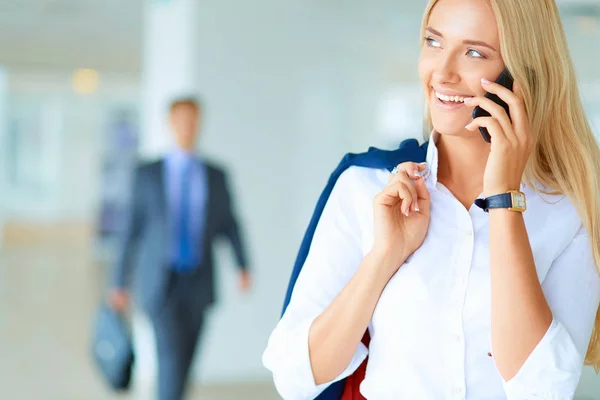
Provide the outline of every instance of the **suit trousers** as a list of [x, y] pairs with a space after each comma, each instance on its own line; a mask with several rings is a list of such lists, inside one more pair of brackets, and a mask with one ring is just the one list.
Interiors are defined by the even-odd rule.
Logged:
[[204, 322], [205, 307], [198, 305], [196, 300], [199, 287], [196, 277], [193, 273], [182, 273], [171, 270], [164, 303], [156, 312], [151, 313], [150, 318], [154, 329], [157, 349], [158, 369], [158, 400], [179, 400], [183, 399], [186, 389], [192, 362]]

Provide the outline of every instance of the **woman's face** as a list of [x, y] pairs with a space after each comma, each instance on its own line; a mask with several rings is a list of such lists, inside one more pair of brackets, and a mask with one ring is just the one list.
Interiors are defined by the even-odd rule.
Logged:
[[444, 135], [475, 135], [480, 133], [467, 131], [464, 127], [472, 121], [473, 107], [466, 106], [460, 98], [482, 96], [486, 93], [481, 84], [482, 77], [494, 82], [505, 68], [501, 57], [499, 35], [494, 13], [485, 0], [440, 0], [433, 8], [428, 23], [419, 63], [419, 72], [425, 91], [425, 97], [428, 102], [434, 129]]

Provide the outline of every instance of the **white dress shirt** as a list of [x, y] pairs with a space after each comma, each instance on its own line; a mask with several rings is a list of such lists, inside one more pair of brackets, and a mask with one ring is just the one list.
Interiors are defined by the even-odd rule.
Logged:
[[[388, 283], [379, 300], [368, 328], [372, 338], [369, 348], [360, 343], [349, 366], [332, 383], [352, 374], [368, 354], [366, 377], [360, 386], [361, 394], [369, 400], [398, 399], [571, 399], [576, 390], [600, 300], [600, 280], [595, 268], [589, 236], [570, 201], [564, 196], [542, 195], [522, 184], [521, 190], [527, 195], [528, 210], [523, 214], [542, 288], [553, 315], [551, 326], [517, 374], [505, 382], [496, 367], [491, 346], [491, 291], [489, 249], [489, 215], [473, 204], [468, 211], [437, 179], [438, 153], [433, 139], [427, 153], [428, 166], [423, 178], [431, 195], [431, 219], [426, 239]], [[272, 333], [263, 356], [263, 363], [273, 374], [276, 388], [285, 400], [313, 399], [331, 383], [315, 386], [309, 357], [308, 338], [311, 325], [350, 280], [373, 245], [372, 199], [387, 185], [389, 171], [352, 167], [343, 173], [334, 187], [315, 232], [310, 251], [298, 279], [287, 311]]]

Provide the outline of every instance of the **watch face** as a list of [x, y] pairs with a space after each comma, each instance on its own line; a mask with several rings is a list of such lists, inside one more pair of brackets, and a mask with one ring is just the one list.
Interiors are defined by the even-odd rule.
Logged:
[[517, 209], [521, 209], [525, 210], [526, 208], [526, 203], [525, 196], [521, 193], [514, 193], [513, 191], [512, 196], [512, 207]]

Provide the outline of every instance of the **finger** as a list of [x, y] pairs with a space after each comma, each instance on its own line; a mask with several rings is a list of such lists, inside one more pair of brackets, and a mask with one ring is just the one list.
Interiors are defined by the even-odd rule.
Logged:
[[528, 131], [529, 120], [527, 116], [527, 112], [525, 107], [525, 103], [522, 91], [519, 84], [515, 81], [513, 86], [513, 90], [515, 94], [521, 101], [524, 116], [523, 119], [516, 120], [512, 122], [514, 122], [515, 132], [520, 142], [526, 144], [531, 142], [532, 138], [528, 136], [529, 129]]
[[415, 169], [419, 172], [423, 172], [427, 167], [427, 163], [426, 162], [423, 162], [419, 163], [409, 163], [413, 165], [414, 169]]
[[521, 99], [523, 99], [522, 90], [521, 92], [520, 85], [515, 81], [513, 84], [513, 93], [518, 97]]
[[392, 206], [398, 203], [402, 199], [398, 196], [398, 192], [396, 186], [397, 185], [387, 185], [381, 192], [376, 195], [374, 199], [375, 203], [388, 206]]
[[473, 131], [479, 127], [486, 127], [489, 133], [492, 138], [492, 144], [501, 145], [509, 145], [510, 143], [501, 127], [499, 123], [495, 118], [491, 117], [480, 117], [473, 120], [466, 128], [468, 130]]
[[403, 183], [399, 183], [397, 187], [399, 197], [402, 199], [401, 210], [406, 217], [410, 216], [411, 207], [416, 199], [417, 198], [413, 198], [408, 186]]
[[[405, 162], [398, 165], [396, 168], [401, 175], [401, 171], [405, 171], [410, 181], [402, 180], [411, 190], [414, 199], [413, 210], [415, 211], [419, 211], [419, 206], [417, 198], [416, 190], [414, 187], [414, 182], [418, 180], [422, 180], [423, 178], [421, 174], [427, 169], [427, 163], [425, 162], [418, 163], [412, 162]], [[408, 185], [409, 182], [412, 185]]]
[[414, 185], [413, 180], [420, 179], [420, 175], [418, 178], [414, 177], [409, 177], [409, 174], [403, 171], [396, 175], [394, 177], [387, 185], [394, 184], [400, 182], [404, 184], [408, 189], [410, 191], [411, 197], [414, 200], [411, 208], [415, 211], [419, 211], [417, 199], [418, 198], [415, 186]]
[[510, 105], [515, 103], [518, 99], [514, 92], [507, 88], [495, 82], [492, 82], [483, 78], [481, 81], [482, 86], [487, 92], [495, 94], [503, 100]]
[[405, 163], [398, 164], [397, 168], [400, 170], [405, 170], [412, 176], [421, 176], [417, 173], [424, 171], [426, 169], [427, 163], [423, 162], [422, 163], [410, 162], [403, 162]]
[[514, 131], [513, 125], [509, 116], [504, 108], [492, 100], [485, 97], [472, 97], [464, 100], [465, 104], [471, 107], [478, 106], [487, 111], [498, 121], [506, 136], [509, 141], [516, 143], [519, 141]]
[[414, 175], [420, 177], [422, 177], [421, 174], [422, 173], [427, 169], [427, 164], [426, 162], [422, 162], [420, 163], [413, 163], [415, 168], [415, 170], [413, 170]]
[[400, 174], [404, 172], [412, 179], [417, 179], [421, 178], [420, 173], [426, 169], [426, 163], [420, 163], [420, 164], [412, 162], [405, 162], [397, 165], [394, 169], [388, 179], [388, 183], [392, 181], [396, 175]]
[[[495, 94], [508, 104], [513, 124], [519, 130], [527, 126], [527, 121], [528, 121], [523, 99], [514, 92], [499, 84], [482, 79], [482, 85], [486, 91]], [[514, 83], [513, 88], [514, 90]]]
[[401, 209], [402, 212], [405, 216], [409, 210], [413, 200], [411, 196], [410, 192], [406, 186], [401, 181], [392, 185], [386, 186], [381, 193], [376, 196], [376, 201], [380, 204], [388, 206], [393, 206], [402, 200]]
[[428, 206], [430, 199], [430, 195], [429, 190], [428, 190], [424, 180], [423, 179], [414, 181], [414, 185], [417, 195], [417, 199], [421, 201], [419, 203], [421, 206], [426, 205]]

